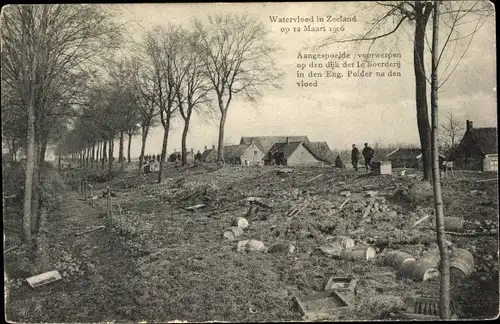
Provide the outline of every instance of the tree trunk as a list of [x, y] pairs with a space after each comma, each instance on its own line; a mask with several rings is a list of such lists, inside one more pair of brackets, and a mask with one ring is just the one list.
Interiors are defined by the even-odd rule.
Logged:
[[58, 154], [58, 169], [60, 172], [61, 168], [61, 156], [62, 155]]
[[113, 159], [113, 141], [114, 143], [113, 139], [110, 139], [109, 142], [109, 148], [108, 163], [109, 173], [113, 172], [112, 171]]
[[164, 133], [162, 147], [160, 162], [158, 179], [158, 183], [160, 183], [163, 181], [164, 173], [164, 167], [166, 155], [168, 139], [169, 131], [169, 121], [164, 128]]
[[124, 158], [124, 133], [122, 130], [120, 133], [119, 150], [119, 160], [121, 165], [120, 166], [120, 170], [123, 171], [125, 166], [124, 163], [125, 163]]
[[426, 25], [432, 8], [432, 4], [424, 4], [419, 1], [415, 1], [415, 19], [416, 23], [414, 45], [414, 67], [416, 90], [416, 100], [417, 122], [422, 152], [422, 162], [423, 166], [424, 180], [429, 180], [432, 173], [431, 152], [431, 132], [429, 122], [426, 87], [427, 85], [426, 75], [424, 61], [425, 37]]
[[142, 168], [144, 159], [145, 147], [149, 129], [149, 127], [143, 127], [142, 130], [141, 143], [142, 141], [141, 147], [141, 151], [139, 159], [139, 174], [142, 174]]
[[103, 140], [102, 158], [102, 170], [104, 170], [105, 166], [106, 159], [107, 155], [107, 140]]
[[440, 171], [438, 145], [438, 133], [439, 129], [438, 116], [438, 78], [437, 74], [438, 62], [438, 56], [439, 8], [438, 1], [434, 0], [434, 9], [432, 49], [432, 64], [431, 87], [431, 106], [432, 128], [432, 155], [433, 187], [436, 222], [437, 241], [440, 252], [441, 259], [440, 264], [441, 281], [440, 286], [440, 315], [441, 319], [446, 319], [450, 318], [450, 272], [447, 248], [445, 236], [444, 217], [443, 205], [440, 180]]
[[189, 119], [187, 119], [186, 121], [185, 119], [184, 127], [182, 135], [181, 148], [182, 146], [182, 165], [187, 165], [187, 152], [186, 141], [189, 128]]
[[34, 165], [33, 174], [32, 192], [31, 213], [31, 229], [32, 235], [36, 235], [37, 231], [37, 226], [39, 207], [39, 201], [40, 197], [39, 193], [41, 160], [42, 160], [41, 152], [42, 150], [39, 144], [36, 143], [36, 137], [35, 140], [35, 151], [36, 157]]
[[33, 94], [30, 93], [27, 108], [28, 119], [27, 136], [26, 170], [25, 174], [24, 195], [24, 205], [23, 222], [24, 238], [27, 244], [31, 243], [32, 236], [31, 235], [31, 213], [32, 189], [34, 169], [35, 159], [35, 122], [33, 98]]
[[96, 167], [98, 168], [100, 160], [101, 146], [101, 142], [99, 142], [97, 143], [96, 158]]
[[128, 149], [127, 156], [128, 164], [132, 163], [131, 162], [131, 145], [132, 135], [130, 134], [128, 134], [129, 138], [128, 139]]
[[224, 162], [223, 156], [224, 136], [224, 130], [227, 113], [225, 110], [221, 115], [219, 131], [218, 146], [217, 159], [217, 163], [220, 167]]

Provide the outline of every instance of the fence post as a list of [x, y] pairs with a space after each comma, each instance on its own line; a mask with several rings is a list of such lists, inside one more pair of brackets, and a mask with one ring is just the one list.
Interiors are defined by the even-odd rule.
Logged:
[[84, 180], [83, 185], [83, 190], [84, 200], [87, 200], [87, 182], [88, 181]]

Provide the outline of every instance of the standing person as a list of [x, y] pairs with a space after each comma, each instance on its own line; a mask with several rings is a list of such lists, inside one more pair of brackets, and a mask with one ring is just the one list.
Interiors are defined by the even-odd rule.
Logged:
[[159, 154], [157, 154], [157, 161], [159, 162], [161, 158], [161, 155]]
[[365, 143], [364, 146], [365, 146], [362, 151], [363, 156], [365, 161], [365, 165], [366, 171], [371, 170], [371, 161], [373, 157], [374, 153], [374, 151], [370, 146], [369, 148], [368, 143]]
[[197, 161], [201, 161], [202, 157], [202, 155], [200, 151], [198, 150], [195, 156], [195, 160]]
[[356, 172], [358, 169], [359, 151], [354, 143], [352, 146], [351, 157], [351, 161], [353, 166]]

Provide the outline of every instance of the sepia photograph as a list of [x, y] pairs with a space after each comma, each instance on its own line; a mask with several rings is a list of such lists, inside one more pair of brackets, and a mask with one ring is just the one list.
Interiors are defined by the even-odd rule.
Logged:
[[494, 3], [483, 0], [447, 1], [398, 1], [9, 4], [3, 6], [0, 13], [4, 304], [5, 321], [11, 323], [285, 322], [491, 320], [499, 315], [499, 238], [496, 25]]

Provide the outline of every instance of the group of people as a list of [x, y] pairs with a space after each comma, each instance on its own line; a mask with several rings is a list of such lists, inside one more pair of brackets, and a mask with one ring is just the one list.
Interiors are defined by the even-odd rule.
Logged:
[[[362, 153], [366, 170], [367, 171], [371, 170], [371, 162], [373, 158], [375, 152], [374, 151], [369, 145], [368, 147], [368, 143], [364, 143], [364, 147], [362, 151]], [[358, 170], [359, 152], [359, 151], [355, 144], [352, 144], [351, 159], [352, 164], [353, 166], [356, 171]]]
[[154, 155], [154, 154], [152, 155], [145, 155], [144, 158], [144, 162], [147, 163], [152, 163], [156, 161], [160, 161], [161, 156], [160, 154]]
[[280, 151], [270, 151], [268, 154], [268, 156], [269, 164], [274, 165], [286, 165], [286, 160], [284, 154], [284, 152]]

